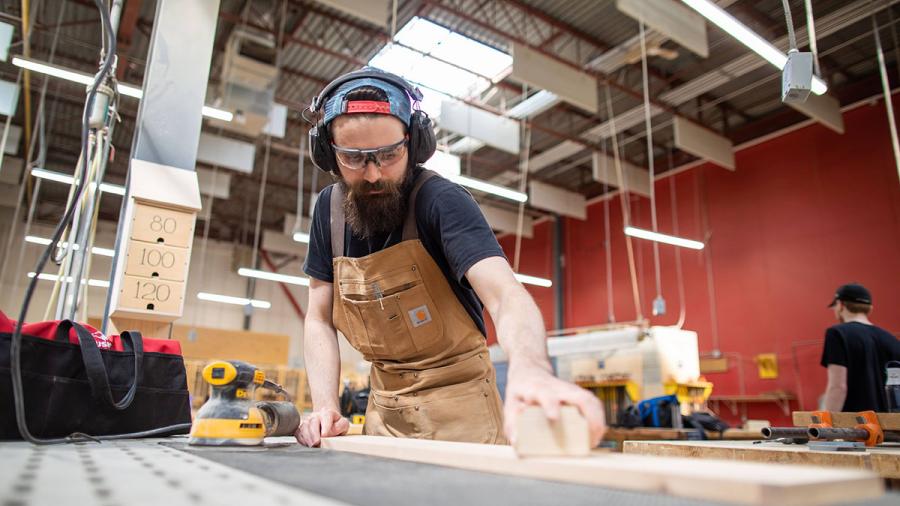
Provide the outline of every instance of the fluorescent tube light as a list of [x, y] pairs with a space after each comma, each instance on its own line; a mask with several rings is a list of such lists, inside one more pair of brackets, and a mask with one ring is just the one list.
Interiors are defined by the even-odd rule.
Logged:
[[[87, 86], [91, 85], [95, 77], [89, 74], [34, 60], [21, 57], [13, 57], [12, 62], [15, 66], [36, 72], [63, 79]], [[204, 116], [229, 122], [234, 118], [231, 112], [204, 105], [201, 112]], [[117, 83], [117, 91], [122, 95], [140, 99], [142, 98], [142, 89], [136, 86], [122, 83]]]
[[704, 249], [704, 243], [697, 241], [691, 240], [633, 227], [625, 227], [624, 233], [630, 236], [668, 244], [698, 250]]
[[525, 193], [519, 192], [502, 186], [496, 185], [480, 180], [460, 175], [446, 177], [448, 179], [461, 185], [480, 191], [519, 202], [525, 202], [529, 199]]
[[240, 276], [251, 277], [259, 279], [274, 281], [290, 284], [306, 286], [310, 284], [309, 278], [305, 277], [282, 274], [254, 269], [244, 268], [239, 268], [238, 273]]
[[[109, 282], [105, 280], [89, 279], [87, 281], [88, 286], [103, 288], [109, 288]], [[39, 280], [48, 281], [57, 281], [60, 277], [57, 275], [46, 273], [41, 273], [38, 277]], [[34, 278], [36, 272], [31, 272], [27, 273], [27, 278]], [[66, 281], [70, 283], [73, 282], [73, 278], [67, 276]], [[86, 280], [82, 280], [82, 284], [84, 284]]]
[[197, 297], [198, 299], [206, 301], [216, 302], [239, 305], [243, 306], [250, 305], [255, 308], [264, 309], [271, 309], [271, 303], [267, 301], [222, 295], [203, 292], [198, 292]]
[[[71, 185], [74, 181], [74, 177], [69, 175], [35, 167], [30, 173], [35, 177], [45, 179]], [[100, 183], [100, 188], [101, 192], [125, 196], [125, 186], [105, 183]], [[91, 183], [93, 189], [94, 183]]]
[[[783, 69], [787, 61], [787, 55], [732, 16], [726, 11], [709, 0], [681, 0], [687, 5], [695, 10], [711, 22], [732, 36], [779, 69]], [[814, 75], [812, 80], [811, 91], [819, 96], [827, 92], [827, 84], [820, 78]]]
[[[48, 238], [39, 237], [30, 235], [25, 237], [25, 241], [30, 243], [42, 245], [49, 245], [52, 241]], [[92, 253], [101, 256], [114, 257], [114, 250], [105, 248], [96, 247], [92, 247]], [[67, 247], [69, 243], [63, 242], [58, 244], [62, 247]], [[79, 245], [75, 244], [72, 249], [78, 249]]]
[[515, 278], [522, 283], [535, 285], [542, 287], [552, 287], [552, 281], [548, 279], [515, 273]]
[[294, 241], [302, 243], [309, 243], [310, 241], [310, 235], [306, 233], [302, 232], [295, 232], [292, 237]]

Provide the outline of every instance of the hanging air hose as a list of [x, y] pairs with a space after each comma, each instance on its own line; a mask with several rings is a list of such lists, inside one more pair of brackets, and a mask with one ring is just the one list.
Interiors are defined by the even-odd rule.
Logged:
[[[524, 135], [525, 136], [524, 143], [525, 145], [520, 170], [520, 174], [519, 191], [523, 193], [527, 192], [527, 179], [529, 171], [530, 152], [531, 146], [532, 131], [529, 124], [525, 122]], [[524, 226], [524, 210], [525, 206], [524, 202], [519, 202], [517, 217], [516, 238], [514, 253], [513, 271], [518, 273], [520, 264], [521, 242]]]
[[[605, 87], [606, 108], [610, 115], [609, 120], [612, 133], [614, 160], [617, 178], [620, 184], [620, 202], [622, 210], [623, 219], [625, 227], [629, 226], [631, 221], [629, 207], [627, 202], [628, 198], [628, 187], [623, 172], [619, 150], [618, 136], [612, 104], [611, 96], [608, 83]], [[640, 296], [636, 270], [632, 240], [630, 236], [625, 235], [626, 245], [632, 291], [633, 301], [636, 313], [636, 320], [639, 321], [643, 320], [643, 315], [641, 307]]]
[[[655, 177], [652, 123], [651, 118], [649, 92], [649, 77], [646, 46], [645, 28], [642, 19], [639, 23], [639, 32], [641, 52], [644, 112], [647, 144], [648, 175], [649, 179], [651, 216], [652, 232], [658, 232], [655, 193]], [[652, 242], [656, 295], [652, 305], [652, 315], [665, 315], [665, 301], [662, 296], [659, 248], [657, 240]]]

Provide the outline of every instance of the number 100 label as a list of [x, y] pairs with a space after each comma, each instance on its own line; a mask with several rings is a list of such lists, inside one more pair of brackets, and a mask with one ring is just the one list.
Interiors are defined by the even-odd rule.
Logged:
[[131, 240], [128, 246], [125, 274], [174, 281], [184, 281], [187, 273], [187, 249], [167, 246], [135, 240]]

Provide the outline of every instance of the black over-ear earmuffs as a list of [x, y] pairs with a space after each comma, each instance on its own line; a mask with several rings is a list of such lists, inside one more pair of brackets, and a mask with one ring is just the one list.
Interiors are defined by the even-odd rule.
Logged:
[[[404, 90], [414, 105], [423, 98], [421, 91], [397, 75], [377, 70], [363, 69], [340, 76], [330, 83], [313, 99], [309, 110], [320, 117], [309, 131], [308, 142], [310, 156], [313, 162], [319, 169], [338, 175], [339, 171], [332, 146], [329, 130], [322, 119], [321, 110], [333, 92], [344, 83], [357, 79], [370, 78], [380, 80]], [[436, 139], [431, 120], [424, 111], [412, 109], [408, 132], [409, 137], [408, 152], [410, 166], [422, 164], [432, 156], [436, 148]]]

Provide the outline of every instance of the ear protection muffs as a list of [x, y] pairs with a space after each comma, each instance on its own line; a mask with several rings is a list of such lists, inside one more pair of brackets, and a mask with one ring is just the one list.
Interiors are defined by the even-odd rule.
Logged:
[[[377, 70], [363, 69], [340, 76], [330, 83], [313, 99], [309, 109], [312, 113], [321, 116], [321, 111], [333, 92], [343, 84], [356, 79], [371, 78], [379, 80], [404, 90], [413, 103], [421, 101], [423, 97], [421, 91], [397, 75]], [[414, 109], [410, 117], [408, 132], [409, 137], [408, 150], [409, 163], [411, 167], [424, 163], [433, 155], [436, 148], [436, 140], [431, 119], [424, 111]], [[338, 175], [339, 171], [332, 146], [329, 129], [320, 118], [309, 131], [308, 138], [309, 154], [314, 164], [321, 170]]]

